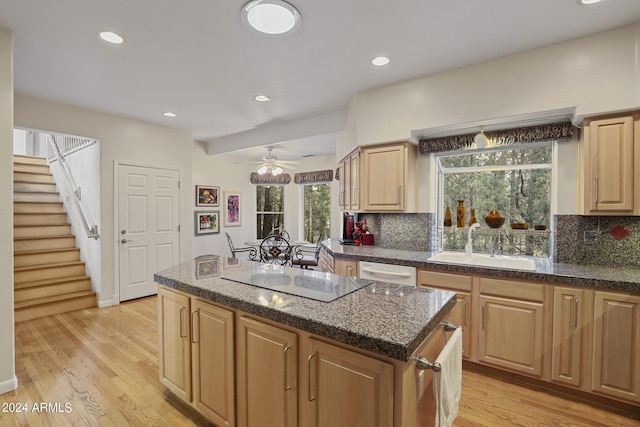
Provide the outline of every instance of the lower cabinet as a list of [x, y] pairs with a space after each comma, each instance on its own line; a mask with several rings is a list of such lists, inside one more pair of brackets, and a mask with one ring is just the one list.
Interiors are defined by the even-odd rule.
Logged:
[[543, 320], [542, 303], [537, 303], [513, 299], [484, 296], [480, 296], [481, 316], [479, 338], [479, 349], [478, 360], [482, 362], [538, 377], [542, 376], [543, 342]]
[[298, 394], [297, 379], [297, 360], [298, 350], [296, 333], [239, 315], [237, 330], [237, 358], [238, 426], [255, 427], [277, 426], [282, 427], [292, 427], [297, 425], [297, 398]]
[[594, 303], [594, 332], [592, 378], [591, 390], [596, 393], [640, 403], [640, 296], [621, 293], [606, 292], [596, 291]]
[[159, 364], [160, 380], [169, 390], [193, 406], [204, 415], [219, 426], [235, 426], [235, 385], [233, 312], [215, 305], [187, 295], [159, 287], [158, 292], [160, 339]]
[[309, 370], [309, 388], [307, 396], [312, 408], [308, 427], [332, 427], [339, 426], [362, 427], [380, 427], [393, 425], [393, 412], [394, 368], [391, 364], [313, 339], [310, 339], [310, 354], [308, 358]]
[[351, 277], [358, 277], [358, 261], [353, 260], [349, 260], [335, 259], [335, 274], [340, 275]]
[[552, 346], [551, 381], [578, 388], [583, 387], [584, 379], [583, 369], [586, 363], [588, 328], [589, 324], [588, 313], [588, 302], [587, 298], [588, 291], [584, 289], [558, 286], [554, 288]]

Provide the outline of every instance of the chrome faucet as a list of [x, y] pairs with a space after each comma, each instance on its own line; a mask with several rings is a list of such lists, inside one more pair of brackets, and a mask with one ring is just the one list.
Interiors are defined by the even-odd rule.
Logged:
[[475, 229], [480, 228], [480, 226], [478, 223], [474, 223], [469, 227], [468, 234], [468, 240], [467, 244], [465, 248], [466, 255], [470, 257], [471, 256], [473, 251], [472, 246], [472, 231]]
[[490, 242], [490, 256], [494, 258], [498, 250], [496, 242], [501, 233], [501, 230], [497, 230], [499, 231], [491, 237]]

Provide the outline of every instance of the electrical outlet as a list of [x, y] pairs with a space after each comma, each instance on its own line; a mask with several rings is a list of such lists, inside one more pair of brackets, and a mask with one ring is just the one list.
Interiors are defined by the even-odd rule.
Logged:
[[588, 231], [584, 231], [583, 238], [584, 244], [590, 245], [595, 244], [597, 243], [598, 237], [598, 232], [596, 231], [590, 230], [592, 231], [586, 230]]

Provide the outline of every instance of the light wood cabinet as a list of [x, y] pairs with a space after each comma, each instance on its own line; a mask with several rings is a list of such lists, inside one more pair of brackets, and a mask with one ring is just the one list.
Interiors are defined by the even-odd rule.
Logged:
[[339, 186], [340, 190], [339, 197], [339, 206], [341, 210], [352, 210], [356, 211], [360, 209], [360, 150], [356, 149], [343, 159], [339, 164], [340, 182]]
[[365, 211], [384, 212], [388, 211], [409, 212], [415, 211], [416, 173], [416, 146], [409, 143], [396, 144], [368, 147], [362, 147], [364, 193], [363, 202]]
[[640, 403], [640, 296], [621, 293], [606, 292], [596, 291], [594, 299], [594, 339], [593, 350], [592, 383], [591, 388], [593, 392]]
[[463, 326], [463, 350], [462, 354], [463, 358], [468, 359], [471, 357], [471, 339], [474, 331], [473, 312], [473, 300], [472, 295], [473, 277], [465, 275], [445, 273], [427, 270], [419, 270], [418, 275], [418, 286], [447, 290], [456, 292], [457, 299], [456, 304], [447, 317], [448, 321], [457, 326]]
[[350, 277], [358, 277], [358, 266], [359, 262], [354, 260], [337, 259], [335, 262], [335, 274]]
[[191, 341], [189, 320], [190, 310], [190, 297], [179, 293], [159, 288], [158, 293], [159, 337], [160, 341], [159, 350], [159, 365], [160, 381], [172, 392], [187, 402], [191, 402], [192, 393], [191, 374]]
[[233, 312], [185, 294], [158, 287], [160, 337], [159, 368], [161, 381], [168, 389], [188, 403], [192, 405], [206, 417], [218, 425], [230, 427], [235, 426], [235, 385]]
[[238, 427], [260, 427], [267, 426], [292, 427], [297, 425], [297, 405], [298, 387], [297, 358], [298, 352], [297, 337], [295, 333], [243, 316], [239, 316], [237, 334], [237, 359]]
[[580, 388], [584, 385], [584, 367], [587, 362], [587, 340], [590, 321], [589, 314], [589, 304], [592, 298], [587, 298], [593, 292], [583, 289], [558, 286], [554, 288], [552, 345], [551, 380], [569, 386]]
[[308, 425], [314, 427], [332, 427], [339, 426], [362, 427], [384, 427], [393, 425], [393, 406], [394, 372], [393, 365], [373, 358], [310, 338], [309, 375], [309, 388], [307, 397], [312, 406], [311, 416]]
[[197, 409], [218, 426], [235, 426], [235, 364], [233, 316], [233, 312], [195, 298], [192, 302], [192, 328], [193, 392], [193, 404]]
[[480, 315], [478, 340], [478, 361], [528, 375], [538, 377], [542, 376], [544, 348], [544, 286], [536, 283], [514, 282], [499, 279], [481, 278], [479, 302], [480, 306]]
[[640, 175], [640, 113], [618, 116], [584, 120], [584, 212], [588, 215], [640, 215], [640, 186], [638, 182]]
[[335, 260], [333, 256], [328, 252], [326, 248], [322, 247], [319, 254], [319, 267], [321, 271], [331, 273], [335, 273]]
[[416, 200], [416, 176], [417, 150], [415, 145], [408, 142], [399, 142], [386, 144], [361, 147], [350, 153], [340, 161], [338, 167], [340, 175], [339, 207], [343, 210], [348, 210], [368, 212], [415, 212]]

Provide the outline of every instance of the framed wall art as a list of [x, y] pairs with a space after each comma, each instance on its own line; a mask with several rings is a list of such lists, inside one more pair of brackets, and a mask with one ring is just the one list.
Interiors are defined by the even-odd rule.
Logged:
[[224, 226], [226, 227], [241, 226], [241, 192], [225, 191], [224, 194]]
[[220, 201], [219, 200], [220, 188], [215, 186], [196, 185], [196, 206], [211, 207], [215, 207], [219, 206]]
[[219, 211], [201, 211], [199, 212], [195, 212], [195, 236], [206, 234], [210, 234], [219, 233], [220, 230], [219, 225]]

